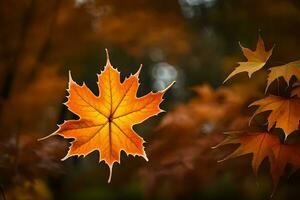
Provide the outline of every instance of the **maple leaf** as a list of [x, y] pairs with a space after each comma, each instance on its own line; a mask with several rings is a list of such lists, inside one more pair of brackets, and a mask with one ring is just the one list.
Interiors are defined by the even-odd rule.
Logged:
[[264, 66], [271, 55], [273, 50], [273, 46], [269, 51], [266, 51], [265, 47], [264, 42], [260, 35], [259, 36], [257, 44], [256, 49], [257, 50], [253, 51], [251, 49], [243, 47], [240, 43], [240, 46], [244, 55], [247, 59], [247, 62], [238, 62], [239, 66], [235, 68], [233, 72], [225, 79], [223, 83], [224, 83], [232, 77], [239, 73], [244, 72], [248, 72], [249, 79], [253, 73], [259, 70]]
[[269, 130], [276, 124], [275, 128], [281, 128], [284, 132], [286, 137], [294, 131], [298, 129], [300, 117], [300, 99], [298, 98], [287, 98], [271, 95], [255, 102], [250, 105], [251, 106], [259, 106], [259, 107], [255, 112], [250, 120], [249, 124], [250, 124], [253, 118], [258, 114], [267, 111], [271, 111], [271, 112], [268, 117], [268, 130]]
[[300, 168], [300, 155], [299, 150], [300, 146], [297, 144], [281, 144], [281, 143], [277, 135], [267, 132], [243, 133], [245, 132], [230, 132], [227, 138], [222, 142], [215, 147], [214, 148], [229, 144], [240, 144], [240, 146], [232, 153], [218, 162], [221, 162], [230, 158], [233, 158], [251, 153], [253, 154], [252, 163], [252, 167], [254, 171], [255, 175], [257, 175], [257, 172], [260, 165], [265, 158], [268, 158], [270, 163], [270, 171], [274, 185], [273, 186], [273, 195], [276, 189], [281, 176], [283, 175], [287, 164], [291, 164], [292, 168], [292, 173]]
[[266, 92], [271, 83], [276, 79], [280, 78], [278, 77], [283, 77], [283, 78], [289, 86], [289, 82], [293, 75], [294, 76], [299, 80], [300, 78], [300, 60], [292, 62], [291, 62], [284, 65], [273, 67], [269, 69], [270, 71], [270, 73], [268, 75], [267, 82], [267, 86], [265, 90], [265, 92]]
[[136, 74], [125, 79], [123, 83], [120, 82], [120, 73], [111, 66], [107, 49], [107, 62], [104, 70], [98, 76], [98, 82], [99, 96], [94, 95], [84, 83], [81, 87], [72, 80], [71, 73], [69, 76], [68, 100], [65, 104], [69, 110], [79, 116], [80, 120], [69, 120], [60, 125], [57, 131], [47, 137], [55, 135], [60, 135], [66, 138], [74, 138], [67, 154], [62, 160], [64, 160], [72, 156], [85, 156], [96, 150], [99, 152], [99, 162], [104, 161], [110, 167], [110, 173], [108, 181], [110, 183], [113, 165], [116, 162], [120, 163], [120, 153], [122, 150], [129, 155], [136, 155], [141, 156], [148, 161], [143, 145], [144, 141], [132, 128], [133, 125], [140, 123], [152, 116], [163, 111], [158, 107], [163, 100], [162, 97], [167, 90], [173, 83], [164, 90], [156, 93], [149, 93], [142, 97], [135, 97], [139, 86], [138, 79], [141, 67]]
[[270, 160], [271, 170], [271, 175], [274, 183], [273, 190], [273, 194], [274, 194], [280, 178], [284, 173], [287, 164], [290, 164], [292, 168], [292, 173], [296, 171], [296, 170], [300, 168], [300, 155], [299, 150], [300, 146], [297, 144], [282, 144], [278, 143], [272, 147], [273, 155], [269, 160]]
[[222, 142], [213, 148], [217, 148], [224, 145], [231, 144], [240, 144], [240, 146], [232, 153], [223, 159], [217, 162], [222, 162], [228, 159], [233, 158], [252, 153], [253, 154], [252, 163], [252, 167], [255, 175], [257, 175], [257, 172], [260, 165], [264, 159], [272, 155], [272, 147], [276, 144], [280, 143], [279, 139], [276, 135], [266, 132], [245, 133], [243, 132], [229, 132], [229, 134], [227, 138]]

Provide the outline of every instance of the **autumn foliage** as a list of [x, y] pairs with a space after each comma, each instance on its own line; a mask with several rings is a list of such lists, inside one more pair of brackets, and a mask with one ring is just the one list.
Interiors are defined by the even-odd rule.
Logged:
[[115, 162], [120, 163], [120, 152], [123, 151], [128, 155], [141, 156], [148, 161], [143, 145], [144, 141], [132, 128], [133, 125], [140, 123], [152, 116], [158, 114], [163, 111], [159, 107], [163, 96], [167, 89], [163, 91], [155, 93], [150, 93], [142, 97], [135, 97], [139, 86], [138, 79], [141, 67], [136, 74], [125, 79], [123, 83], [120, 82], [120, 73], [112, 67], [109, 59], [108, 50], [106, 50], [107, 56], [107, 62], [103, 72], [98, 75], [98, 82], [99, 96], [95, 96], [84, 83], [81, 87], [73, 81], [70, 72], [69, 77], [68, 100], [65, 104], [70, 111], [80, 116], [80, 120], [73, 120], [65, 121], [51, 136], [56, 135], [60, 135], [66, 138], [70, 138], [74, 139], [67, 154], [62, 160], [64, 160], [72, 156], [84, 156], [84, 157], [95, 150], [99, 152], [99, 162], [104, 161], [110, 168], [109, 182], [111, 181], [112, 169]]
[[[286, 96], [282, 96], [271, 94], [260, 100], [253, 102], [250, 106], [256, 106], [257, 108], [251, 119], [249, 121], [249, 125], [251, 125], [251, 121], [260, 113], [268, 112], [266, 120], [268, 125], [266, 131], [253, 132], [245, 130], [237, 132], [229, 132], [227, 138], [215, 147], [217, 147], [229, 144], [241, 144], [236, 150], [221, 161], [247, 154], [253, 154], [252, 163], [252, 167], [256, 175], [259, 168], [263, 160], [267, 158], [270, 163], [270, 171], [274, 184], [273, 191], [275, 191], [279, 181], [280, 177], [284, 175], [287, 164], [290, 164], [292, 168], [292, 172], [296, 171], [300, 166], [299, 144], [290, 144], [288, 141], [288, 136], [293, 133], [294, 135], [298, 129], [299, 131], [300, 109], [300, 101], [297, 88], [293, 77], [300, 78], [299, 73], [300, 68], [299, 61], [295, 61], [281, 66], [269, 68], [266, 91], [267, 92], [270, 85], [277, 79], [277, 92], [286, 88], [280, 88], [279, 79], [282, 78], [291, 89], [287, 92]], [[248, 72], [249, 76], [256, 71], [260, 70], [266, 63], [266, 62], [272, 53], [272, 49], [268, 52], [264, 52], [264, 43], [260, 35], [257, 44], [257, 48], [254, 52], [248, 49], [242, 48], [243, 52], [248, 59], [248, 61], [242, 67], [238, 66], [229, 76], [225, 81], [229, 79], [233, 76], [241, 72]], [[283, 133], [285, 137], [281, 137]]]
[[[277, 1], [269, 0], [175, 0], [154, 1], [150, 0], [71, 0], [67, 1], [55, 0], [44, 1], [36, 0], [10, 0], [0, 2], [0, 200], [32, 200], [149, 199], [153, 200], [168, 199], [241, 199], [250, 200], [268, 199], [272, 192], [274, 200], [300, 199], [300, 160], [299, 122], [300, 86], [299, 36], [300, 3], [294, 0]], [[107, 47], [110, 51], [110, 60], [104, 51]], [[259, 29], [262, 36], [254, 37]]]

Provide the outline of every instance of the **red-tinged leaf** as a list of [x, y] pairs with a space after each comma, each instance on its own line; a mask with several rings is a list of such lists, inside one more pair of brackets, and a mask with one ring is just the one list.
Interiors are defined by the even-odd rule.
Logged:
[[255, 174], [256, 176], [259, 167], [263, 160], [268, 157], [272, 155], [272, 147], [275, 145], [280, 143], [279, 139], [278, 139], [277, 135], [276, 135], [266, 132], [245, 133], [243, 132], [236, 133], [232, 132], [233, 133], [229, 133], [228, 137], [222, 142], [215, 147], [214, 148], [229, 144], [240, 144], [240, 146], [232, 153], [223, 159], [218, 162], [220, 162], [224, 161], [228, 159], [237, 157], [248, 154], [253, 154], [252, 163], [252, 167]]
[[294, 145], [288, 144], [290, 145], [284, 144], [277, 144], [272, 147], [273, 152], [273, 156], [270, 158], [271, 168], [271, 173], [274, 184], [273, 191], [274, 194], [281, 176], [283, 175], [287, 164], [290, 164], [292, 168], [292, 173], [298, 169], [300, 168], [300, 155], [299, 148], [300, 150], [300, 145]]

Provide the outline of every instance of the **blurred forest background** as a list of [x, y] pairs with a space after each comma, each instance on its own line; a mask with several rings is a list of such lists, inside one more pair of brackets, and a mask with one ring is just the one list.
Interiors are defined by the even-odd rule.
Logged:
[[[259, 31], [265, 41], [268, 49], [275, 43], [277, 43], [270, 64], [278, 65], [299, 59], [300, 41], [300, 0], [165, 0], [161, 1], [145, 0], [13, 0], [1, 0], [0, 5], [0, 142], [0, 199], [15, 200], [54, 200], [137, 199], [268, 199], [272, 189], [272, 183], [268, 174], [269, 166], [264, 162], [257, 179], [253, 176], [249, 156], [220, 163], [216, 162], [232, 149], [226, 148], [214, 150], [210, 149], [223, 139], [223, 130], [239, 130], [246, 126], [251, 112], [247, 108], [250, 102], [257, 99], [263, 95], [266, 74], [262, 72], [256, 73], [250, 82], [245, 73], [222, 86], [222, 81], [243, 58], [238, 43], [254, 49]], [[36, 140], [52, 133], [63, 120], [75, 118], [62, 103], [66, 101], [68, 70], [72, 71], [74, 80], [81, 84], [84, 80], [93, 92], [97, 93], [96, 77], [106, 62], [104, 48], [109, 48], [112, 65], [119, 69], [123, 78], [136, 71], [142, 62], [140, 95], [165, 88], [171, 81], [176, 80], [176, 84], [167, 94], [162, 106], [167, 112], [148, 120], [142, 124], [134, 127], [147, 142], [145, 145], [149, 163], [140, 158], [127, 157], [122, 153], [121, 165], [115, 165], [112, 183], [107, 185], [108, 167], [102, 163], [98, 164], [98, 154], [95, 152], [85, 158], [71, 158], [63, 162], [59, 161], [67, 152], [67, 141], [59, 137], [54, 137], [41, 142]], [[274, 199], [299, 199], [300, 172], [288, 179], [283, 177]]]

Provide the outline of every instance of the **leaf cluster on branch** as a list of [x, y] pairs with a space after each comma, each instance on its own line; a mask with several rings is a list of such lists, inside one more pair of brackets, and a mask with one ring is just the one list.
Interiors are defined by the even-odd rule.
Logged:
[[[264, 159], [268, 158], [270, 165], [270, 172], [274, 183], [273, 192], [276, 190], [280, 177], [284, 175], [286, 167], [289, 164], [292, 168], [291, 172], [296, 171], [300, 166], [300, 144], [295, 141], [289, 142], [288, 135], [299, 133], [300, 107], [299, 88], [296, 80], [300, 80], [300, 61], [295, 61], [283, 65], [269, 68], [269, 70], [265, 92], [266, 94], [271, 84], [277, 80], [277, 90], [278, 94], [269, 94], [265, 97], [249, 105], [258, 107], [249, 122], [249, 126], [255, 117], [261, 113], [267, 112], [267, 130], [253, 132], [249, 131], [229, 132], [227, 138], [215, 147], [218, 147], [229, 144], [241, 144], [236, 150], [221, 161], [247, 154], [253, 154], [252, 163], [252, 167], [256, 175], [259, 167]], [[238, 67], [226, 78], [224, 82], [236, 75], [242, 72], [248, 72], [249, 78], [255, 72], [263, 68], [271, 55], [273, 49], [266, 51], [264, 43], [259, 35], [256, 51], [253, 51], [247, 48], [241, 47], [244, 54], [248, 60], [247, 62], [240, 62]], [[279, 81], [284, 80], [286, 87], [280, 86]], [[259, 125], [263, 128], [265, 121]]]

